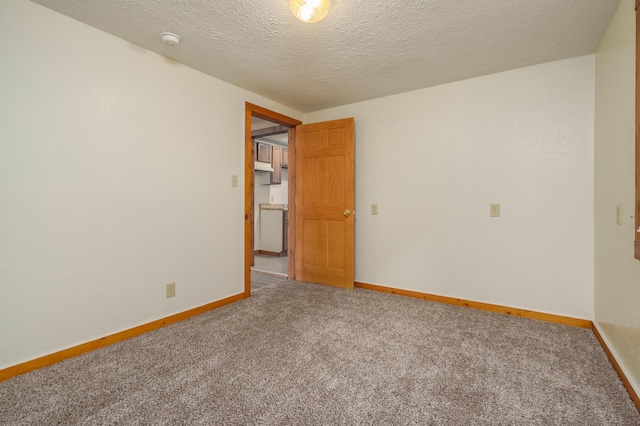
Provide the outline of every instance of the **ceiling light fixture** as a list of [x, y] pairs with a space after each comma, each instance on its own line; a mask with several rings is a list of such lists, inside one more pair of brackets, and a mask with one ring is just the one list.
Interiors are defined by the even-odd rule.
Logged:
[[169, 32], [162, 32], [161, 36], [163, 43], [170, 47], [175, 46], [179, 44], [181, 40], [179, 36], [173, 33]]
[[291, 10], [296, 17], [302, 21], [308, 23], [315, 23], [325, 18], [329, 11], [331, 4], [331, 0], [290, 0], [290, 6]]

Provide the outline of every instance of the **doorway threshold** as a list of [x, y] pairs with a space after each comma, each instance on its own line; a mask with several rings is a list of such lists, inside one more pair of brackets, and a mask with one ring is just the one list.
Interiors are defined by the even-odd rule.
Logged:
[[258, 268], [252, 267], [250, 271], [260, 273], [262, 274], [271, 276], [276, 277], [288, 278], [287, 274], [270, 271], [264, 270]]

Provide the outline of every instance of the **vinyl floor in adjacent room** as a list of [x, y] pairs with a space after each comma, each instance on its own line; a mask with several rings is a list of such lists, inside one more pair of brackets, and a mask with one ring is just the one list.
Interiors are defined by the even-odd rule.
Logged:
[[266, 286], [286, 280], [286, 277], [272, 275], [255, 271], [251, 271], [251, 292], [262, 288]]
[[254, 255], [254, 266], [251, 267], [251, 291], [253, 291], [264, 287], [287, 279], [288, 265], [288, 257], [282, 257], [262, 255]]

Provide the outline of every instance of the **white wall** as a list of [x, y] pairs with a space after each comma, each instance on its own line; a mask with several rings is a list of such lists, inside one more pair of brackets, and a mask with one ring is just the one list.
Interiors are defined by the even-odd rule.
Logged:
[[269, 203], [280, 204], [288, 204], [288, 191], [289, 187], [288, 182], [288, 168], [283, 168], [281, 172], [281, 184], [270, 185], [269, 191], [270, 199]]
[[[623, 0], [596, 54], [595, 177], [595, 318], [597, 327], [637, 392], [640, 392], [640, 262], [633, 257], [634, 223], [633, 217], [635, 172], [635, 126], [635, 17], [633, 0]], [[619, 226], [616, 222], [616, 204], [623, 205], [623, 223]]]
[[[35, 4], [21, 0], [3, 0], [0, 15], [0, 96], [0, 369], [235, 294], [243, 292], [244, 102], [248, 101], [299, 119], [301, 114], [135, 46]], [[177, 297], [165, 299], [165, 283], [177, 282]], [[230, 187], [233, 173], [241, 178], [239, 188]]]
[[266, 250], [262, 245], [260, 233], [261, 221], [261, 211], [259, 205], [263, 203], [270, 204], [288, 204], [288, 168], [283, 168], [281, 172], [281, 184], [270, 184], [271, 178], [271, 173], [263, 172], [257, 172], [255, 175], [254, 198], [254, 250]]
[[[594, 54], [316, 112], [303, 116], [306, 123], [354, 116], [356, 125], [356, 281], [588, 319], [593, 319], [593, 158]], [[489, 203], [501, 203], [502, 217], [489, 218]], [[370, 203], [379, 203], [379, 216], [370, 215]]]

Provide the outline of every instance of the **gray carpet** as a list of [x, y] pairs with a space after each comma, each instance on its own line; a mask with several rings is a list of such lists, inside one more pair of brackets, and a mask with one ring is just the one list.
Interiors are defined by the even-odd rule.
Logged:
[[640, 416], [591, 331], [358, 289], [351, 291], [286, 280], [254, 292], [251, 298], [121, 343], [0, 383], [0, 424], [23, 425], [125, 424], [332, 425], [346, 424], [459, 425], [467, 424], [604, 425], [640, 425]]

